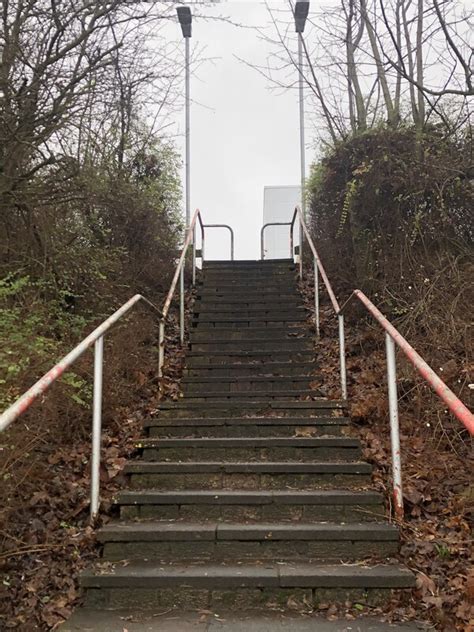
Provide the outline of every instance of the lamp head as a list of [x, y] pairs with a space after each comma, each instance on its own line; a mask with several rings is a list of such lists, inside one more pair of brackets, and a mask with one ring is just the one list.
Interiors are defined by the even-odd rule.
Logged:
[[192, 33], [192, 16], [190, 8], [186, 6], [177, 7], [177, 13], [179, 22], [181, 26], [182, 32], [184, 38], [190, 38]]
[[294, 14], [295, 24], [295, 29], [297, 33], [304, 33], [305, 23], [308, 15], [309, 9], [310, 0], [297, 0], [295, 4]]

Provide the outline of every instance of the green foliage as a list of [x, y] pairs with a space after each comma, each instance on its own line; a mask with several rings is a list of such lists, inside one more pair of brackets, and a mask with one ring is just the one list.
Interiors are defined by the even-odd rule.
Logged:
[[[6, 230], [0, 233], [0, 370], [0, 410], [7, 407], [88, 333], [93, 327], [133, 294], [139, 291], [158, 303], [170, 279], [182, 228], [180, 217], [181, 188], [179, 178], [179, 160], [173, 145], [153, 136], [145, 126], [135, 122], [128, 136], [121, 165], [105, 143], [95, 156], [87, 155], [82, 162], [66, 157], [36, 175], [29, 189], [17, 194], [21, 203], [15, 203], [8, 195], [0, 196]], [[79, 417], [82, 410], [89, 409], [92, 394], [90, 374], [83, 374], [75, 364], [55, 388], [64, 411], [73, 410]]]
[[[29, 276], [17, 276], [10, 274], [0, 280], [0, 368], [0, 408], [4, 408], [11, 404], [21, 393], [24, 386], [24, 378], [47, 370], [51, 364], [61, 357], [63, 339], [73, 341], [83, 332], [87, 321], [83, 316], [65, 311], [61, 291], [56, 300], [49, 300], [46, 304], [37, 297], [50, 292], [50, 283], [39, 280], [32, 282]], [[90, 389], [83, 380], [71, 373], [62, 378], [68, 387], [68, 392], [72, 400], [82, 404], [90, 397]]]
[[435, 543], [435, 548], [440, 558], [445, 559], [449, 558], [451, 555], [451, 551], [449, 547], [444, 544], [440, 543], [442, 544]]
[[471, 139], [467, 130], [455, 138], [442, 136], [442, 130], [435, 128], [422, 134], [413, 128], [371, 130], [340, 143], [317, 164], [313, 166], [308, 185], [311, 202], [313, 228], [328, 266], [334, 265], [344, 280], [357, 283], [368, 289], [372, 287], [380, 289], [381, 282], [396, 286], [400, 280], [400, 261], [410, 259], [427, 251], [457, 251], [472, 241], [472, 209], [474, 205], [474, 190], [470, 182], [471, 156]]

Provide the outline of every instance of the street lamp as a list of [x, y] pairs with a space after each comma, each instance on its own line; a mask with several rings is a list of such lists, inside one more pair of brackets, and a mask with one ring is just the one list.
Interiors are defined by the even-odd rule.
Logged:
[[190, 224], [190, 45], [189, 41], [192, 33], [192, 16], [190, 8], [186, 6], [177, 7], [178, 19], [181, 26], [183, 36], [185, 40], [185, 136], [186, 140], [185, 159], [185, 200], [186, 222], [186, 229], [188, 229]]
[[304, 104], [303, 75], [303, 34], [309, 10], [309, 0], [296, 0], [294, 11], [295, 29], [298, 36], [298, 60], [299, 82], [299, 102], [300, 124], [300, 158], [301, 180], [301, 197], [303, 214], [306, 220], [305, 184], [305, 146], [304, 123]]

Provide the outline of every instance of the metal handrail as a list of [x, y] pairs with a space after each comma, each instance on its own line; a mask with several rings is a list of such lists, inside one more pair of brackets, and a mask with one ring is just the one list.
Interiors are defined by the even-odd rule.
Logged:
[[290, 242], [293, 243], [293, 231], [297, 217], [299, 220], [301, 239], [299, 262], [299, 272], [301, 280], [303, 276], [303, 238], [305, 236], [313, 256], [314, 278], [315, 314], [316, 335], [320, 338], [320, 312], [319, 289], [319, 273], [323, 281], [338, 321], [339, 354], [340, 370], [341, 392], [343, 399], [347, 399], [347, 378], [346, 365], [345, 342], [345, 329], [344, 316], [340, 312], [340, 307], [328, 277], [318, 253], [307, 227], [301, 209], [297, 206], [292, 217]]
[[300, 219], [300, 224], [314, 257], [317, 262], [319, 271], [323, 280], [332, 304], [336, 313], [340, 312], [340, 307], [323, 265], [313, 241], [310, 235], [300, 208], [296, 207], [292, 221], [294, 222], [298, 215]]
[[[0, 432], [4, 430], [30, 407], [38, 397], [45, 393], [56, 380], [94, 343], [94, 368], [91, 471], [90, 513], [92, 522], [98, 516], [100, 502], [100, 460], [102, 417], [102, 403], [104, 334], [139, 302], [142, 301], [151, 307], [160, 315], [159, 330], [159, 357], [158, 376], [162, 377], [164, 358], [164, 346], [165, 324], [178, 281], [180, 279], [180, 340], [184, 342], [184, 272], [187, 250], [192, 242], [193, 247], [192, 260], [192, 284], [196, 282], [196, 259], [198, 255], [196, 247], [196, 226], [199, 221], [201, 232], [201, 258], [204, 262], [205, 225], [203, 224], [200, 211], [196, 210], [188, 229], [173, 279], [162, 310], [140, 294], [136, 294], [105, 320], [44, 375], [0, 416]], [[231, 254], [233, 259], [234, 247], [232, 229], [226, 225], [207, 225], [207, 227], [225, 227], [231, 231]]]
[[461, 423], [466, 427], [470, 434], [474, 436], [474, 416], [464, 404], [439, 377], [436, 373], [361, 290], [355, 289], [339, 311], [341, 314], [354, 298], [358, 298], [385, 331], [387, 371], [391, 441], [393, 485], [393, 491], [395, 514], [399, 519], [403, 519], [403, 495], [401, 465], [401, 454], [399, 434], [398, 399], [397, 388], [395, 343], [401, 349], [407, 358]]
[[389, 336], [400, 348], [408, 359], [438, 395], [446, 404], [451, 411], [463, 424], [470, 433], [474, 435], [474, 416], [464, 404], [444, 382], [389, 321], [360, 289], [354, 290], [341, 309], [340, 312], [344, 311], [354, 298], [358, 298], [375, 319], [379, 322]]
[[186, 237], [173, 279], [163, 307], [163, 314], [160, 320], [159, 331], [159, 354], [158, 377], [163, 377], [164, 353], [165, 329], [165, 323], [179, 278], [180, 284], [180, 340], [183, 345], [185, 330], [184, 322], [185, 318], [184, 291], [184, 271], [187, 251], [191, 243], [193, 244], [192, 255], [192, 284], [195, 285], [196, 279], [196, 260], [198, 253], [196, 246], [196, 230], [197, 222], [199, 222], [201, 231], [201, 244], [200, 257], [204, 262], [205, 242], [205, 228], [224, 228], [230, 231], [231, 243], [230, 254], [231, 252], [231, 260], [234, 260], [234, 233], [232, 228], [225, 224], [204, 224], [199, 209], [197, 209], [194, 214], [189, 227], [186, 232]]
[[192, 283], [195, 284], [196, 276], [196, 227], [197, 221], [199, 221], [201, 230], [201, 256], [203, 257], [205, 233], [204, 226], [199, 209], [197, 209], [194, 214], [189, 227], [187, 228], [185, 240], [183, 246], [171, 284], [170, 288], [166, 297], [159, 325], [159, 342], [158, 375], [159, 378], [163, 377], [165, 329], [165, 323], [178, 281], [180, 281], [180, 342], [184, 343], [184, 271], [187, 251], [191, 243], [193, 244], [192, 259]]
[[232, 228], [228, 225], [226, 224], [205, 224], [204, 223], [203, 228], [224, 228], [230, 231], [230, 245], [231, 261], [235, 260], [234, 259], [234, 232]]
[[[291, 226], [293, 222], [270, 222], [265, 224], [264, 224], [261, 230], [261, 234], [260, 238], [261, 244], [261, 258], [263, 261], [265, 257], [264, 238], [264, 234], [266, 229], [271, 226]], [[290, 249], [291, 257], [293, 257], [293, 233], [290, 229]]]
[[145, 302], [161, 315], [163, 314], [154, 304], [140, 294], [136, 294], [104, 321], [85, 338], [44, 375], [0, 416], [0, 431], [4, 430], [14, 421], [29, 409], [38, 397], [44, 394], [57, 379], [94, 343], [94, 376], [93, 399], [92, 451], [91, 466], [91, 494], [90, 498], [91, 512], [91, 518], [94, 520], [98, 512], [99, 504], [101, 428], [102, 422], [102, 394], [103, 372], [103, 339], [105, 333], [140, 301]]
[[[385, 330], [387, 373], [391, 443], [394, 505], [396, 518], [404, 518], [399, 427], [395, 343], [400, 348], [408, 359], [461, 423], [466, 427], [470, 434], [474, 436], [474, 416], [464, 404], [449, 388], [400, 333], [361, 290], [355, 289], [341, 308], [338, 302], [319, 255], [306, 225], [300, 208], [296, 207], [290, 224], [290, 239], [291, 253], [293, 259], [293, 233], [296, 220], [298, 217], [301, 230], [313, 254], [315, 293], [315, 322], [317, 335], [320, 336], [319, 283], [319, 273], [322, 278], [338, 321], [341, 388], [343, 398], [347, 400], [347, 383], [345, 354], [344, 311], [354, 298], [358, 298], [369, 312]], [[300, 277], [303, 278], [302, 253], [303, 240], [301, 240], [300, 253]]]
[[49, 371], [44, 375], [13, 404], [7, 409], [3, 413], [0, 417], [0, 432], [4, 430], [28, 409], [40, 395], [44, 394], [55, 381], [94, 343], [101, 337], [123, 316], [137, 303], [141, 300], [151, 307], [161, 315], [161, 311], [152, 303], [140, 294], [136, 294], [97, 327], [71, 351], [66, 355]]

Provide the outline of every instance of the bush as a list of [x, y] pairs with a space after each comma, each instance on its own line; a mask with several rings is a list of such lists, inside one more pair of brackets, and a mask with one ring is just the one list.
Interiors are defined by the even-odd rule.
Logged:
[[430, 272], [438, 268], [440, 256], [449, 253], [463, 260], [472, 245], [474, 192], [470, 179], [472, 139], [468, 131], [456, 138], [444, 138], [435, 128], [422, 134], [414, 129], [374, 129], [339, 144], [319, 164], [313, 165], [309, 186], [310, 204], [313, 229], [328, 267], [334, 269], [341, 281], [353, 283], [355, 277], [358, 285], [377, 291], [388, 284], [392, 290], [410, 286], [410, 275], [418, 270], [421, 258]]
[[[312, 230], [330, 278], [344, 298], [356, 286], [366, 292], [456, 393], [469, 402], [469, 380], [471, 289], [474, 269], [472, 209], [474, 205], [471, 166], [472, 143], [469, 128], [456, 138], [445, 138], [436, 127], [422, 134], [414, 129], [375, 129], [339, 144], [318, 164], [313, 165], [309, 187]], [[459, 428], [459, 422], [445, 415], [443, 404], [415, 379], [412, 367], [402, 360], [399, 368], [400, 394], [411, 393], [410, 400], [417, 403], [416, 417], [428, 423], [436, 417], [443, 420], [443, 427]], [[383, 337], [379, 335], [379, 347], [383, 345]], [[367, 315], [353, 310], [349, 314]]]

